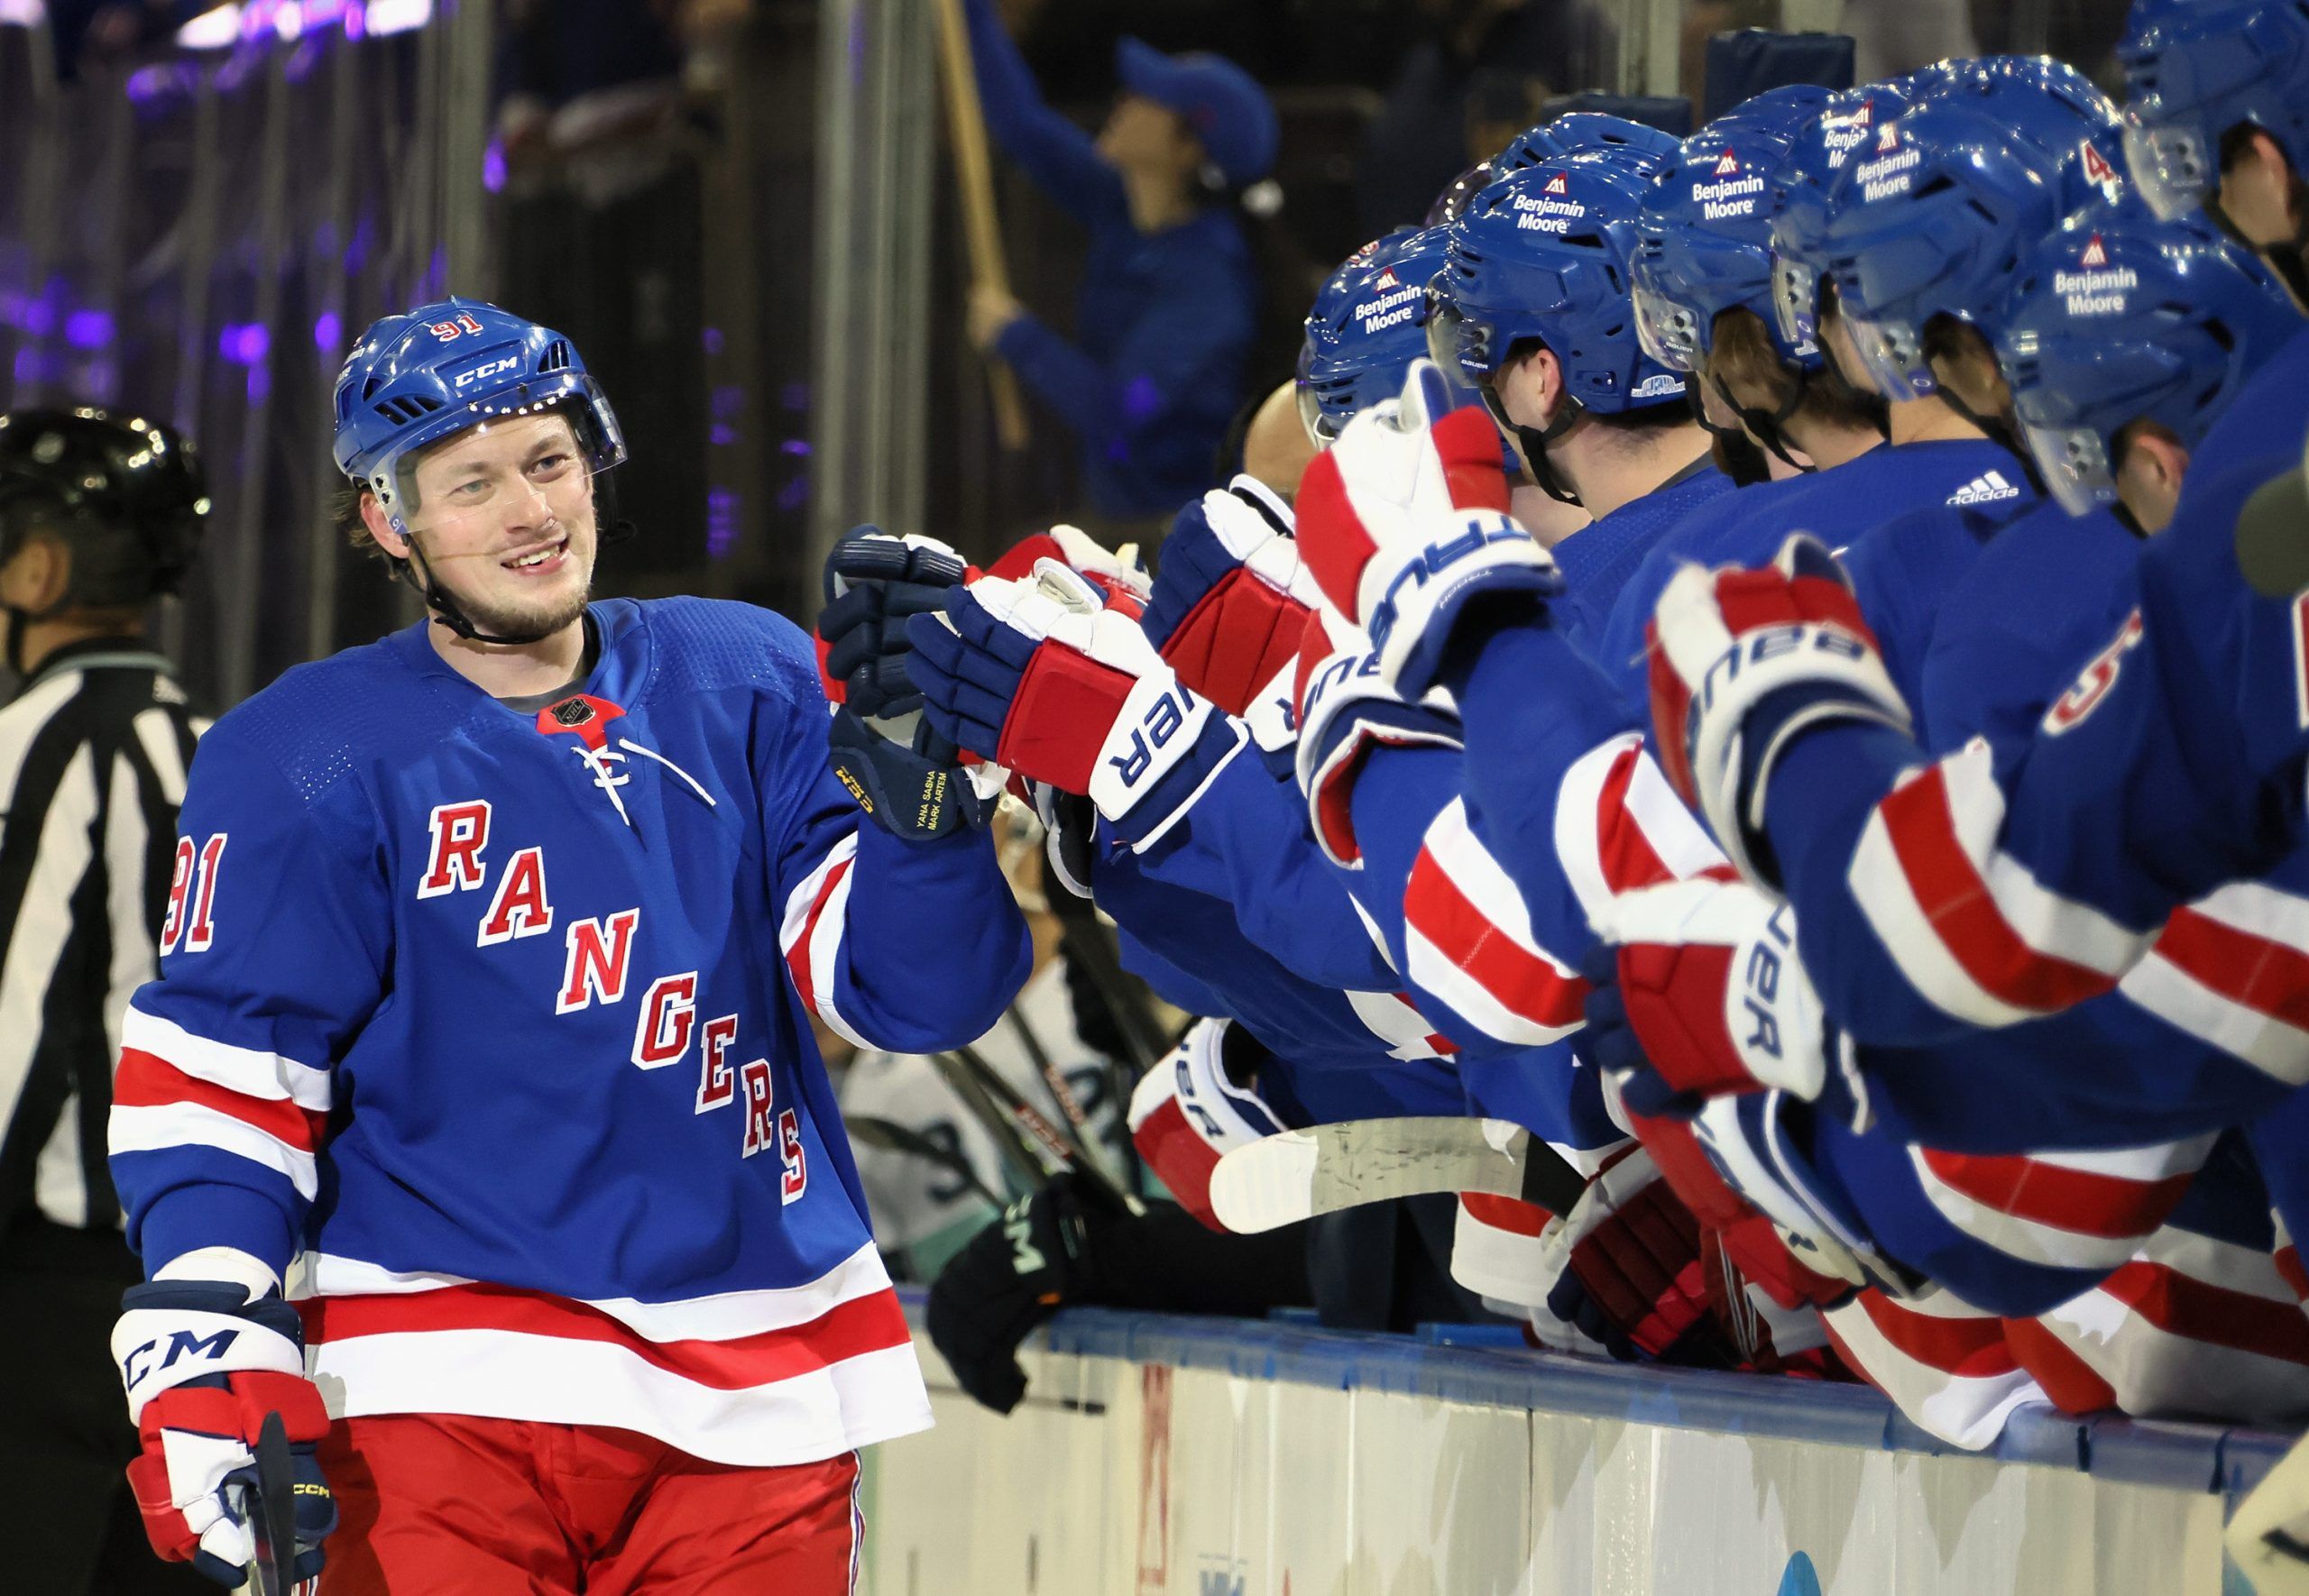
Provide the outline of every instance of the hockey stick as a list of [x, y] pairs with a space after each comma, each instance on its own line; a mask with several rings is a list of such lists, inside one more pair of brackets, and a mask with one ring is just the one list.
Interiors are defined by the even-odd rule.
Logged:
[[1054, 1159], [1049, 1148], [1030, 1138], [986, 1091], [952, 1053], [935, 1053], [927, 1055], [958, 1100], [991, 1137], [1008, 1173], [1023, 1188], [1039, 1190], [1064, 1164], [1063, 1158]]
[[959, 1075], [989, 1103], [1044, 1167], [1041, 1183], [1068, 1169], [1120, 1208], [1134, 1215], [1144, 1214], [1144, 1205], [1115, 1183], [1081, 1144], [1069, 1140], [971, 1048], [963, 1047], [937, 1058], [952, 1060], [952, 1081]]
[[1103, 1171], [1112, 1174], [1088, 1115], [1069, 1082], [1033, 1030], [1023, 1011], [1014, 1002], [1006, 1013], [1053, 1102], [1072, 1132], [1072, 1139], [1082, 1159], [1096, 1165]]
[[254, 1451], [253, 1481], [243, 1488], [242, 1511], [251, 1528], [253, 1549], [248, 1589], [256, 1596], [293, 1596], [296, 1587], [294, 1569], [296, 1557], [295, 1508], [293, 1464], [282, 1417], [276, 1411], [264, 1417]]
[[1531, 1202], [1558, 1215], [1569, 1212], [1586, 1188], [1586, 1180], [1545, 1142], [1513, 1123], [1493, 1119], [1438, 1117], [1366, 1120], [1286, 1131], [1226, 1152], [1212, 1171], [1209, 1198], [1219, 1221], [1237, 1234], [1258, 1234], [1324, 1214], [1375, 1202], [1427, 1194], [1479, 1191]]
[[966, 1183], [966, 1187], [998, 1210], [1005, 1206], [1004, 1199], [989, 1188], [963, 1157], [939, 1145], [921, 1133], [881, 1116], [863, 1114], [845, 1114], [844, 1123], [854, 1140], [876, 1149], [918, 1159], [948, 1171]]

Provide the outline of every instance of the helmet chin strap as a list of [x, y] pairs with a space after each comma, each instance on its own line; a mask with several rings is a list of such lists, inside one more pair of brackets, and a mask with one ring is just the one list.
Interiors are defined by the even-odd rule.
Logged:
[[[1784, 426], [1801, 405], [1808, 391], [1811, 373], [1799, 369], [1792, 373], [1794, 381], [1787, 399], [1774, 411], [1738, 403], [1720, 376], [1710, 373], [1709, 381], [1721, 399], [1739, 420], [1742, 428], [1786, 465], [1807, 474], [1819, 469], [1816, 463], [1795, 457], [1785, 438]], [[1704, 401], [1695, 397], [1693, 406], [1706, 430], [1716, 431], [1706, 419]]]
[[1549, 456], [1547, 445], [1563, 436], [1585, 408], [1576, 400], [1566, 395], [1562, 413], [1544, 428], [1532, 428], [1513, 421], [1493, 387], [1487, 381], [1479, 390], [1482, 399], [1497, 424], [1513, 436], [1520, 445], [1535, 485], [1557, 501], [1578, 508], [1583, 501], [1561, 477]]
[[479, 629], [430, 570], [415, 534], [403, 532], [409, 553], [408, 558], [394, 561], [396, 573], [410, 584], [436, 619], [465, 640], [488, 645], [523, 646], [542, 641], [550, 632], [540, 631], [512, 635], [489, 634]]
[[1978, 428], [1990, 439], [2014, 455], [2030, 485], [2040, 497], [2046, 496], [2047, 490], [2031, 454], [2003, 417], [1985, 416], [1975, 411], [1949, 384], [1937, 381], [1936, 377], [1936, 392], [1942, 400], [1963, 419]]

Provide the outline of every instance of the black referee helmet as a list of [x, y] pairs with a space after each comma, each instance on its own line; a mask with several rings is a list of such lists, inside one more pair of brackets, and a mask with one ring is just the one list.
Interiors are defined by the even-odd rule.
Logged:
[[0, 414], [0, 564], [13, 557], [26, 537], [43, 531], [61, 538], [72, 551], [71, 581], [62, 607], [127, 607], [175, 592], [196, 556], [211, 504], [196, 449], [176, 429], [141, 416], [124, 419], [100, 408], [24, 408]]

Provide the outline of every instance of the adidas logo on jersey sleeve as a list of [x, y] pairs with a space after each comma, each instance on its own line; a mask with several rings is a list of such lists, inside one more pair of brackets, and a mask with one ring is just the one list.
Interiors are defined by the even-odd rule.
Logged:
[[2000, 471], [1991, 470], [1965, 483], [1948, 497], [1945, 502], [1951, 506], [1967, 506], [1992, 503], [2019, 498], [2021, 491], [2019, 485], [2010, 481]]

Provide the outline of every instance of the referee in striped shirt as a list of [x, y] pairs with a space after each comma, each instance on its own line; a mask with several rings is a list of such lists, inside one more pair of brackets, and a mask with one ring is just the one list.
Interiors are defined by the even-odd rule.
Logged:
[[206, 725], [143, 633], [151, 601], [173, 591], [195, 557], [208, 506], [195, 454], [174, 431], [148, 420], [84, 408], [0, 414], [0, 594], [7, 664], [24, 684], [0, 712], [0, 1500], [10, 1503], [0, 1563], [44, 1596], [215, 1591], [187, 1566], [152, 1559], [123, 1470], [138, 1447], [121, 1413], [119, 1377], [105, 1354], [121, 1290], [141, 1280], [106, 1167], [106, 1132], [119, 1025], [129, 995], [156, 972], [156, 939], [170, 905], [176, 819], [197, 733]]

